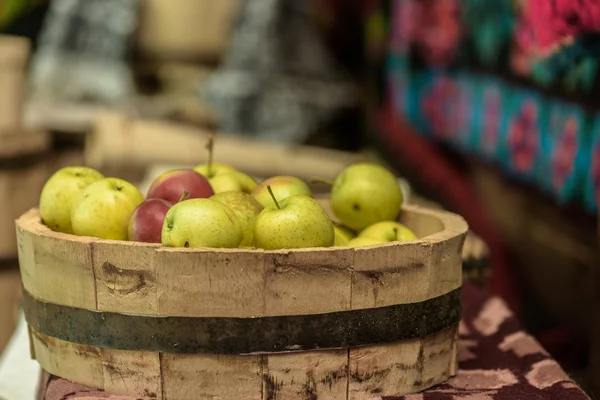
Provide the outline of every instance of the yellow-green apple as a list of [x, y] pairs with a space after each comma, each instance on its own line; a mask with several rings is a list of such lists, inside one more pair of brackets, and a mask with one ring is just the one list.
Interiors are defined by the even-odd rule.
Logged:
[[242, 172], [238, 171], [234, 173], [233, 174], [237, 180], [240, 184], [242, 191], [246, 193], [251, 193], [258, 185], [257, 181], [252, 177]]
[[214, 176], [208, 179], [215, 193], [219, 193], [229, 191], [240, 191], [246, 193], [251, 193], [257, 185], [257, 182], [253, 178], [248, 175], [238, 171], [228, 173]]
[[230, 165], [221, 163], [213, 162], [214, 154], [214, 135], [211, 135], [206, 145], [208, 152], [208, 162], [204, 164], [200, 164], [194, 167], [194, 170], [206, 177], [209, 181], [215, 193], [219, 193], [229, 191], [242, 191], [246, 193], [250, 193], [255, 188], [257, 184], [256, 180], [249, 176], [239, 171], [234, 167]]
[[387, 243], [388, 242], [372, 238], [366, 237], [361, 237], [359, 236], [355, 238], [349, 241], [350, 242], [346, 245], [349, 247], [358, 247], [376, 245]]
[[307, 184], [302, 180], [296, 177], [290, 176], [275, 176], [265, 180], [258, 184], [252, 192], [252, 194], [263, 207], [271, 206], [274, 204], [267, 188], [270, 187], [275, 197], [279, 202], [293, 195], [299, 195], [311, 197], [312, 193]]
[[233, 174], [228, 174], [224, 175], [218, 175], [208, 179], [215, 194], [233, 191], [242, 192], [242, 188], [240, 183], [233, 176]]
[[395, 241], [406, 241], [418, 239], [414, 232], [404, 225], [395, 221], [382, 221], [371, 225], [359, 233], [359, 237], [364, 237], [381, 240], [386, 242]]
[[395, 176], [389, 171], [380, 165], [364, 162], [351, 165], [342, 171], [337, 177], [331, 189], [330, 197], [332, 210], [340, 222], [352, 229], [359, 231], [379, 221], [392, 220], [396, 218], [401, 208], [403, 200], [402, 192]]
[[155, 179], [149, 189], [146, 198], [161, 198], [173, 204], [178, 202], [184, 193], [188, 193], [187, 199], [202, 198], [207, 198], [213, 195], [214, 192], [207, 178], [191, 169], [176, 169], [165, 172]]
[[270, 186], [266, 188], [272, 197], [271, 202], [256, 218], [254, 230], [254, 243], [256, 247], [269, 250], [278, 249], [320, 247], [334, 246], [334, 233], [333, 224], [325, 209], [315, 200], [309, 196], [297, 195], [292, 195], [280, 201], [277, 200]]
[[164, 199], [150, 198], [141, 203], [134, 211], [130, 218], [128, 228], [128, 240], [132, 241], [152, 243], [161, 243], [161, 239], [162, 229], [165, 217], [172, 204]]
[[335, 241], [334, 246], [347, 246], [350, 240], [355, 239], [356, 235], [353, 231], [348, 228], [338, 224], [334, 224]]
[[90, 184], [103, 178], [102, 174], [94, 169], [82, 166], [68, 166], [58, 170], [47, 180], [42, 189], [39, 202], [40, 214], [42, 220], [44, 224], [54, 231], [72, 234], [71, 213], [74, 201], [82, 190]]
[[172, 247], [184, 247], [195, 248], [202, 247], [225, 248], [238, 248], [243, 238], [242, 226], [237, 216], [229, 207], [218, 201], [207, 198], [197, 198], [180, 202], [172, 206], [165, 218], [162, 230], [162, 245]]
[[214, 162], [211, 163], [201, 164], [194, 167], [194, 171], [201, 174], [209, 179], [216, 176], [226, 174], [233, 172], [237, 172], [237, 169], [232, 166], [225, 164]]
[[99, 180], [87, 186], [78, 196], [73, 205], [71, 216], [72, 225], [74, 234], [80, 236], [90, 236], [104, 239], [127, 240], [129, 221], [133, 212], [144, 200], [143, 196], [136, 186], [122, 179], [109, 177]]
[[221, 202], [230, 208], [236, 215], [241, 223], [243, 234], [243, 238], [240, 247], [252, 246], [253, 242], [253, 234], [256, 217], [264, 208], [249, 194], [238, 191], [229, 191], [216, 194], [209, 199], [212, 199]]

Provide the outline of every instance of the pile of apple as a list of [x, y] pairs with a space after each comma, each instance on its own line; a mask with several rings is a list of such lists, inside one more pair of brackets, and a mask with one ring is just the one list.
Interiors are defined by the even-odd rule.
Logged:
[[302, 180], [292, 176], [274, 176], [259, 183], [252, 177], [230, 166], [213, 162], [188, 169], [179, 169], [166, 172], [154, 180], [145, 198], [134, 184], [118, 178], [106, 177], [92, 168], [80, 166], [69, 166], [56, 171], [42, 189], [39, 206], [42, 222], [52, 230], [70, 234], [108, 239], [155, 243], [171, 247], [188, 247], [279, 249], [342, 246], [356, 247], [416, 239], [415, 234], [407, 227], [395, 221], [401, 209], [403, 196], [395, 176], [382, 166], [370, 163], [356, 163], [343, 170], [331, 185], [330, 204], [337, 221], [333, 221], [322, 205], [313, 198], [309, 186]]

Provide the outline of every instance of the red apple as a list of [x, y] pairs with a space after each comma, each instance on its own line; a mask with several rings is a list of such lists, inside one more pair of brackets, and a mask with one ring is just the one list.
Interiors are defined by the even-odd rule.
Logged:
[[154, 180], [147, 194], [147, 198], [158, 198], [166, 200], [173, 204], [177, 203], [185, 192], [189, 193], [185, 199], [202, 198], [208, 198], [215, 194], [207, 178], [191, 169], [176, 169], [164, 173]]
[[173, 204], [163, 199], [154, 198], [150, 198], [141, 203], [134, 211], [130, 217], [128, 229], [128, 240], [133, 241], [152, 243], [161, 243], [161, 234], [165, 216]]

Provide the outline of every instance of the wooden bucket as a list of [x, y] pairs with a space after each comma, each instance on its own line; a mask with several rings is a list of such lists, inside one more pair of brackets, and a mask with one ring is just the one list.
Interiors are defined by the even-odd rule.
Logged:
[[461, 252], [467, 229], [465, 221], [454, 214], [405, 205], [401, 219], [421, 238], [417, 241], [356, 248], [331, 248], [271, 251], [232, 249], [174, 249], [152, 244], [103, 240], [53, 232], [41, 223], [38, 210], [32, 209], [17, 220], [19, 257], [24, 293], [24, 307], [29, 325], [32, 355], [49, 373], [116, 394], [164, 400], [229, 399], [366, 399], [376, 396], [395, 395], [418, 391], [442, 382], [455, 373], [460, 312]]

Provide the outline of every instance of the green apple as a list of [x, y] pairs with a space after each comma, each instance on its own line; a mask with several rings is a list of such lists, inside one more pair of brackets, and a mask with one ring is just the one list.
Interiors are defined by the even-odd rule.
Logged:
[[215, 176], [209, 179], [210, 184], [215, 194], [233, 191], [242, 192], [242, 188], [241, 185], [235, 177], [231, 174], [224, 174]]
[[359, 231], [379, 221], [392, 220], [396, 218], [401, 208], [403, 200], [402, 192], [395, 176], [382, 166], [364, 162], [354, 164], [343, 170], [337, 177], [332, 187], [330, 197], [332, 211], [342, 224], [354, 230]]
[[78, 196], [73, 205], [71, 216], [72, 225], [74, 234], [80, 236], [90, 236], [104, 239], [127, 240], [129, 221], [134, 211], [145, 199], [136, 186], [124, 180], [110, 177], [99, 180], [87, 186]]
[[359, 233], [359, 237], [363, 237], [381, 240], [389, 242], [392, 241], [406, 241], [418, 239], [414, 232], [404, 225], [395, 221], [382, 221], [369, 226]]
[[51, 230], [71, 234], [73, 234], [71, 219], [71, 213], [74, 201], [82, 190], [90, 184], [103, 178], [102, 174], [94, 169], [82, 166], [68, 166], [58, 170], [47, 180], [42, 189], [39, 202], [40, 214], [42, 220]]
[[201, 247], [224, 248], [238, 248], [243, 238], [242, 226], [236, 214], [227, 205], [212, 199], [199, 198], [182, 201], [171, 207], [165, 217], [162, 232], [162, 245], [170, 247], [183, 247], [196, 248]]
[[239, 191], [231, 191], [214, 194], [210, 199], [218, 201], [229, 207], [236, 215], [241, 223], [243, 234], [243, 238], [239, 247], [247, 247], [252, 246], [254, 234], [254, 226], [256, 218], [264, 208], [250, 195]]
[[258, 185], [257, 181], [252, 177], [242, 172], [238, 171], [233, 173], [233, 174], [239, 183], [241, 187], [243, 192], [247, 193], [251, 193]]
[[376, 245], [387, 243], [388, 242], [372, 238], [366, 237], [360, 237], [360, 236], [348, 241], [350, 242], [346, 245], [349, 247], [358, 247]]
[[334, 245], [334, 233], [333, 224], [325, 209], [315, 200], [309, 196], [297, 195], [289, 196], [279, 202], [274, 196], [272, 190], [269, 186], [267, 189], [272, 197], [271, 204], [264, 208], [262, 212], [256, 218], [254, 230], [254, 243], [256, 247], [268, 250], [319, 247], [329, 247]]
[[350, 241], [356, 237], [356, 235], [353, 231], [348, 228], [338, 224], [334, 224], [335, 241], [334, 246], [347, 246]]
[[193, 169], [204, 176], [209, 179], [219, 175], [228, 174], [233, 172], [237, 172], [237, 169], [229, 165], [220, 163], [213, 162], [211, 163], [201, 164], [194, 167]]
[[219, 193], [231, 191], [238, 191], [246, 193], [251, 193], [252, 191], [257, 185], [256, 181], [248, 175], [238, 171], [233, 171], [235, 172], [226, 173], [212, 177], [209, 181], [215, 193]]
[[300, 179], [292, 176], [276, 176], [267, 179], [258, 184], [252, 192], [252, 194], [263, 207], [271, 206], [274, 204], [267, 188], [270, 187], [275, 197], [279, 202], [293, 195], [299, 195], [311, 197], [312, 193], [310, 189], [306, 183]]

